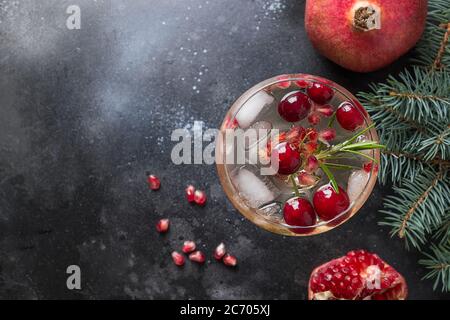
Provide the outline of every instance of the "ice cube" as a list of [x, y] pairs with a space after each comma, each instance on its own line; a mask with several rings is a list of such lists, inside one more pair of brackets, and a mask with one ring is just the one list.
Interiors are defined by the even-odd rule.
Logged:
[[368, 173], [364, 170], [359, 170], [352, 172], [348, 180], [347, 191], [347, 193], [351, 202], [354, 202], [360, 195], [364, 190], [366, 186], [369, 179], [369, 173]]
[[236, 186], [239, 192], [240, 196], [244, 198], [250, 207], [257, 208], [264, 204], [268, 203], [274, 200], [278, 194], [275, 186], [266, 178], [259, 177], [254, 173], [242, 167], [237, 174], [234, 180]]
[[259, 91], [248, 100], [242, 106], [236, 115], [236, 119], [238, 123], [240, 128], [245, 129], [250, 127], [265, 106], [272, 104], [274, 100], [273, 96], [264, 91]]

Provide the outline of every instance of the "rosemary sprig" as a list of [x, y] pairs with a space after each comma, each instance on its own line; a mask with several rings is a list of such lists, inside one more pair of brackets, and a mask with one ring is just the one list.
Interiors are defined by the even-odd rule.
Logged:
[[320, 165], [320, 167], [330, 180], [330, 182], [333, 188], [338, 195], [339, 191], [339, 188], [336, 180], [333, 174], [325, 163], [321, 162], [323, 163], [318, 164]]

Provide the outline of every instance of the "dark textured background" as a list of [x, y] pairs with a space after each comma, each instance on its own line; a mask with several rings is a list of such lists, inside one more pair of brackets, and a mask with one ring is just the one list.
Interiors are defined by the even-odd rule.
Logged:
[[[431, 290], [431, 283], [420, 281], [424, 273], [417, 265], [418, 255], [405, 250], [401, 241], [389, 237], [388, 229], [377, 226], [383, 188], [378, 187], [359, 214], [343, 226], [326, 234], [309, 238], [287, 238], [263, 231], [241, 217], [225, 198], [213, 165], [174, 166], [170, 160], [171, 147], [170, 134], [173, 129], [192, 126], [194, 120], [203, 121], [206, 128], [218, 127], [230, 103], [252, 85], [276, 74], [299, 72], [321, 75], [336, 81], [354, 92], [367, 89], [368, 82], [382, 80], [390, 73], [397, 73], [408, 61], [403, 59], [387, 69], [366, 76], [347, 72], [317, 55], [306, 38], [303, 25], [304, 1], [294, 0], [183, 0], [96, 1], [92, 0], [46, 1], [0, 1], [0, 298], [166, 298], [175, 299], [226, 298], [305, 299], [308, 276], [314, 267], [351, 249], [366, 248], [375, 251], [404, 274], [409, 284], [411, 298], [444, 298]], [[239, 269], [231, 270], [213, 261], [202, 267], [189, 263], [181, 270], [172, 264], [169, 252], [180, 247], [183, 239], [195, 239], [207, 253], [223, 240], [239, 258]], [[184, 188], [189, 182], [208, 191], [209, 201], [205, 209], [188, 205], [184, 198]], [[65, 270], [69, 264], [79, 264], [82, 271], [82, 291], [67, 291]], [[73, 31], [65, 28], [66, 8], [70, 3], [81, 6], [82, 30]], [[157, 192], [149, 192], [144, 174], [148, 170], [162, 177], [162, 189]], [[160, 236], [154, 230], [155, 220], [169, 216], [173, 225], [168, 235]]]

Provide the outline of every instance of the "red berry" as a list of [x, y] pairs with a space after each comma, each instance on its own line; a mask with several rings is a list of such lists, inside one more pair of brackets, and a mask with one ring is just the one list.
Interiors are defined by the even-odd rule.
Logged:
[[[317, 220], [316, 215], [312, 206], [308, 200], [301, 198], [296, 197], [290, 199], [285, 203], [283, 211], [285, 221], [289, 226], [306, 227], [310, 227], [315, 225]], [[311, 228], [291, 228], [291, 232], [292, 231], [299, 234], [309, 232], [313, 229]]]
[[278, 173], [282, 175], [288, 175], [293, 173], [297, 171], [301, 164], [301, 158], [300, 153], [288, 143], [284, 142], [277, 145], [272, 152], [272, 158], [270, 158], [274, 161], [278, 161]]
[[224, 243], [220, 243], [216, 248], [214, 254], [214, 258], [218, 260], [221, 260], [226, 253], [226, 248]]
[[168, 231], [169, 227], [169, 219], [162, 219], [157, 222], [156, 227], [157, 232], [162, 233], [164, 233]]
[[196, 247], [196, 245], [194, 241], [185, 241], [182, 248], [182, 251], [187, 254], [187, 253], [191, 253], [191, 252], [195, 251]]
[[317, 213], [321, 219], [327, 221], [331, 220], [349, 208], [350, 202], [349, 198], [345, 190], [339, 187], [339, 193], [337, 193], [331, 185], [327, 184], [319, 188], [315, 193], [313, 197], [313, 201], [314, 207]]
[[236, 257], [229, 254], [226, 254], [223, 258], [223, 262], [226, 266], [235, 267], [237, 264], [237, 259]]
[[175, 251], [171, 254], [174, 263], [178, 266], [183, 266], [185, 264], [185, 260], [184, 256], [179, 253]]
[[363, 300], [361, 299], [386, 300], [404, 300], [407, 296], [407, 286], [404, 278], [394, 269], [382, 260], [376, 255], [363, 250], [349, 252], [346, 256], [333, 260], [322, 265], [315, 269], [310, 276], [308, 292], [309, 299], [326, 299], [330, 300], [341, 299]]
[[194, 262], [196, 262], [200, 264], [203, 264], [205, 261], [205, 256], [203, 252], [199, 251], [195, 251], [189, 255], [189, 259]]
[[187, 202], [194, 202], [195, 200], [195, 195], [194, 197], [195, 191], [195, 187], [191, 185], [189, 185], [185, 190], [187, 200], [189, 201]]
[[196, 204], [203, 206], [206, 202], [207, 198], [206, 197], [206, 193], [204, 191], [196, 190], [194, 194], [194, 200]]
[[147, 179], [148, 184], [150, 189], [153, 190], [158, 190], [160, 187], [160, 182], [159, 178], [154, 175], [149, 175]]
[[289, 122], [296, 122], [301, 120], [305, 118], [308, 114], [311, 108], [311, 102], [306, 94], [299, 92], [294, 92], [284, 97], [281, 101], [278, 106], [278, 112], [283, 119]]
[[360, 127], [364, 124], [364, 118], [360, 111], [352, 104], [348, 102], [344, 102], [338, 107], [336, 114], [336, 118], [342, 128], [347, 129], [345, 130], [353, 131]]
[[310, 99], [319, 104], [325, 104], [329, 102], [333, 97], [334, 93], [333, 89], [328, 86], [318, 83], [313, 83], [307, 90], [308, 96], [309, 94]]

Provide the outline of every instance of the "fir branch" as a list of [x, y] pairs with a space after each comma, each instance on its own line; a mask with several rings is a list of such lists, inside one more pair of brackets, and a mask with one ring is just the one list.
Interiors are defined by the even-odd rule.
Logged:
[[447, 175], [447, 171], [442, 168], [437, 172], [430, 169], [424, 170], [421, 174], [417, 175], [414, 181], [402, 180], [401, 186], [393, 186], [394, 194], [385, 198], [384, 205], [385, 209], [379, 211], [386, 214], [386, 219], [379, 224], [392, 227], [391, 233], [392, 237], [396, 235], [406, 240], [405, 243], [408, 249], [411, 245], [419, 250], [427, 241], [427, 236], [432, 234], [435, 230], [441, 226], [446, 217], [446, 211], [450, 206], [450, 180]]
[[426, 269], [430, 270], [422, 279], [435, 279], [434, 282], [433, 289], [436, 290], [440, 284], [443, 292], [447, 292], [450, 291], [450, 247], [441, 245], [437, 246], [432, 245], [431, 249], [431, 253], [425, 253], [426, 259], [420, 259], [419, 264], [423, 265]]
[[414, 213], [419, 207], [429, 196], [432, 190], [437, 186], [438, 182], [442, 179], [443, 173], [442, 171], [439, 171], [435, 178], [432, 181], [430, 185], [420, 196], [412, 205], [403, 218], [400, 229], [399, 228], [398, 234], [400, 238], [404, 238], [407, 226], [411, 218]]
[[442, 39], [440, 47], [437, 55], [433, 63], [432, 69], [441, 69], [445, 66], [442, 62], [443, 57], [445, 53], [447, 45], [449, 41], [450, 29], [450, 23], [446, 23], [448, 24], [442, 24], [439, 26], [445, 29], [446, 29], [443, 39]]

